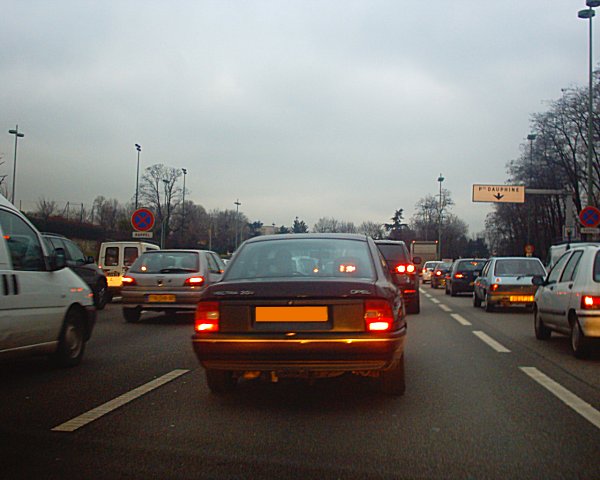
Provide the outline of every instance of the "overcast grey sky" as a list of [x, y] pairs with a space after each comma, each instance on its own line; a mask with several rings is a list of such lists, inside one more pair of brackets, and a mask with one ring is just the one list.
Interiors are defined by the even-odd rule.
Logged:
[[341, 220], [387, 222], [397, 208], [403, 208], [408, 221], [419, 198], [438, 192], [441, 172], [456, 204], [452, 211], [469, 224], [471, 234], [482, 230], [490, 205], [470, 202], [473, 183], [505, 183], [507, 162], [518, 157], [527, 140], [531, 114], [549, 109], [547, 103], [560, 97], [562, 88], [587, 85], [588, 24], [576, 17], [586, 0], [324, 0], [166, 1], [3, 0], [0, 18], [0, 152], [4, 157], [0, 170], [11, 186], [15, 136], [7, 134], [17, 123], [26, 136], [18, 141], [16, 203], [32, 210], [39, 198], [90, 205], [98, 194], [126, 203], [135, 195], [136, 143], [142, 144], [141, 169], [157, 163], [187, 168], [187, 197], [208, 209], [235, 209], [234, 201], [239, 198], [241, 211], [252, 221], [289, 226], [297, 215], [311, 227], [322, 216]]

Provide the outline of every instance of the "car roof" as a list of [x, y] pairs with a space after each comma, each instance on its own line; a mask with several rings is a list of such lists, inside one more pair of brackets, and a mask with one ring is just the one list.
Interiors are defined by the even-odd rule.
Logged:
[[284, 234], [262, 235], [247, 240], [243, 243], [253, 243], [265, 241], [299, 239], [341, 239], [365, 241], [369, 238], [367, 235], [361, 234], [339, 233], [303, 233], [299, 234]]

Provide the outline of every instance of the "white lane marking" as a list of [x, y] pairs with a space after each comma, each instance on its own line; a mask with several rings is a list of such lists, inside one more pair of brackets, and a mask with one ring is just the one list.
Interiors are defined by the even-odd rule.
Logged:
[[440, 301], [434, 298], [431, 298], [431, 302], [435, 304], [439, 304], [440, 302]]
[[452, 312], [452, 309], [446, 305], [441, 303], [437, 306], [446, 312]]
[[592, 406], [544, 374], [534, 367], [518, 367], [525, 373], [534, 380], [549, 391], [577, 413], [582, 416], [600, 430], [600, 412]]
[[431, 295], [427, 293], [423, 293], [423, 294], [426, 298], [431, 299], [432, 297]]
[[495, 340], [483, 332], [481, 331], [473, 331], [473, 333], [489, 346], [499, 353], [510, 353], [510, 350], [505, 347]]
[[184, 374], [189, 372], [189, 370], [181, 369], [177, 369], [143, 385], [83, 414], [53, 428], [51, 431], [72, 432], [90, 423], [141, 396], [175, 379]]
[[422, 293], [427, 295], [425, 291], [422, 287], [419, 287], [419, 291]]
[[464, 326], [469, 326], [472, 324], [471, 323], [459, 314], [453, 313], [452, 312], [451, 317], [454, 319], [460, 324]]

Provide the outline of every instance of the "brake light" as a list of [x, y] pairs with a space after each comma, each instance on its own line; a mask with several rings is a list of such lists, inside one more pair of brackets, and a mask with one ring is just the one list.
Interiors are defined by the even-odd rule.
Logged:
[[366, 328], [369, 331], [390, 331], [392, 328], [394, 318], [391, 305], [386, 300], [366, 300], [364, 305], [365, 309], [364, 316]]
[[137, 285], [137, 283], [135, 279], [129, 276], [123, 276], [122, 279], [122, 285], [127, 286], [133, 286]]
[[493, 291], [494, 291], [498, 290], [499, 286], [498, 284], [493, 284], [490, 286], [490, 290]]
[[581, 297], [581, 308], [590, 310], [591, 309], [595, 310], [600, 309], [600, 296], [586, 295], [585, 295]]
[[214, 332], [219, 331], [220, 307], [218, 302], [199, 302], [195, 312], [195, 332]]
[[191, 277], [186, 279], [184, 283], [185, 286], [201, 286], [204, 282], [204, 277], [200, 276], [194, 276], [196, 277]]
[[402, 264], [395, 267], [395, 272], [398, 273], [402, 274], [407, 273], [414, 273], [416, 269], [414, 265], [413, 264], [409, 264], [405, 265]]
[[435, 272], [436, 277], [437, 276], [441, 276], [441, 274], [442, 272], [438, 270], [438, 271]]
[[461, 273], [456, 273], [454, 276], [454, 278], [460, 279], [464, 278], [464, 275]]

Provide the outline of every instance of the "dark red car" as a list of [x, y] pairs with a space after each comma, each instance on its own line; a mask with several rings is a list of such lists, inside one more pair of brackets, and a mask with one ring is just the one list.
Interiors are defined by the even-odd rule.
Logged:
[[205, 370], [208, 386], [215, 394], [233, 390], [239, 378], [263, 378], [272, 381], [286, 377], [314, 378], [338, 376], [349, 372], [375, 377], [384, 393], [395, 395], [403, 395], [405, 388], [403, 357], [406, 328], [402, 295], [395, 285], [373, 240], [367, 236], [344, 234], [294, 234], [256, 237], [245, 242], [234, 255], [221, 282], [207, 287], [198, 305], [195, 317], [195, 333], [192, 338], [194, 351]]

